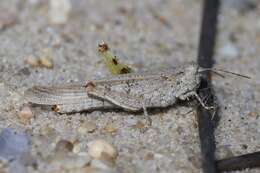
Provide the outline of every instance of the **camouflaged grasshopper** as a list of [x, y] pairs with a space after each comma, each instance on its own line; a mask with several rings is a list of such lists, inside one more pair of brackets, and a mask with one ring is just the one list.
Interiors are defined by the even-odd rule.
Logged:
[[135, 73], [123, 74], [101, 79], [90, 80], [83, 84], [71, 84], [59, 86], [35, 86], [25, 91], [25, 97], [29, 102], [41, 105], [52, 105], [54, 111], [62, 113], [73, 112], [77, 112], [85, 110], [94, 110], [106, 108], [121, 108], [127, 111], [135, 112], [143, 110], [145, 115], [147, 115], [147, 108], [151, 108], [158, 107], [156, 108], [166, 107], [175, 104], [177, 100], [187, 100], [191, 97], [195, 97], [205, 109], [209, 109], [214, 108], [206, 106], [196, 92], [200, 84], [201, 76], [201, 72], [207, 70], [224, 72], [246, 77], [238, 74], [222, 70], [206, 69], [201, 69], [196, 63], [192, 62], [176, 68], [154, 73]]
[[196, 91], [200, 83], [200, 78], [199, 67], [194, 63], [189, 63], [178, 68], [155, 73], [135, 73], [125, 74], [94, 80], [87, 81], [86, 84], [71, 84], [59, 86], [35, 86], [29, 89], [25, 93], [25, 97], [29, 102], [42, 105], [56, 105], [56, 111], [64, 113], [84, 110], [97, 109], [104, 107], [117, 107], [122, 108], [128, 111], [138, 111], [153, 107], [166, 107], [175, 103], [177, 99], [185, 100], [194, 95], [206, 109], [207, 108], [196, 93]]

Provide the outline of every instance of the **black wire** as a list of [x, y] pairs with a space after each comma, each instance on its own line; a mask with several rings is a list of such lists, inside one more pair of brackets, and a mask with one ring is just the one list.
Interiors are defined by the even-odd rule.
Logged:
[[[199, 46], [198, 55], [198, 63], [201, 67], [208, 68], [212, 68], [213, 64], [213, 59], [215, 43], [217, 30], [217, 17], [219, 12], [220, 0], [204, 0], [203, 9], [203, 13], [201, 26]], [[202, 159], [202, 168], [204, 173], [217, 173], [217, 169], [215, 159], [215, 148], [214, 125], [214, 121], [212, 121], [212, 113], [201, 106], [199, 106], [197, 110], [199, 131]], [[211, 90], [212, 89], [202, 90], [206, 88], [211, 88], [210, 78], [208, 71], [202, 72], [203, 76], [199, 92], [199, 95], [202, 99], [206, 96], [210, 95], [210, 97], [206, 104], [209, 105], [214, 105], [214, 97]], [[217, 118], [217, 111], [214, 116]]]
[[230, 158], [217, 161], [217, 167], [219, 171], [227, 171], [242, 170], [242, 169], [258, 167], [260, 166], [260, 152], [254, 152], [256, 153], [252, 153], [235, 157]]
[[[214, 129], [215, 125], [212, 119], [212, 115], [210, 111], [205, 109], [200, 105], [197, 110], [198, 118], [199, 133], [201, 146], [202, 160], [202, 166], [204, 173], [214, 173], [219, 172], [239, 170], [249, 168], [260, 167], [260, 152], [256, 152], [234, 157], [215, 161], [215, 155], [214, 157], [215, 150], [215, 146]], [[200, 67], [207, 68], [212, 68], [214, 63], [213, 59], [215, 43], [217, 31], [217, 18], [219, 11], [220, 4], [220, 0], [204, 0], [204, 4], [202, 21], [201, 28], [198, 56], [198, 63]], [[205, 71], [201, 73], [203, 74], [201, 83], [200, 87], [198, 91], [200, 97], [203, 98], [209, 95], [210, 96], [206, 104], [209, 105], [214, 105], [214, 97], [213, 93], [210, 79], [209, 72]], [[218, 119], [217, 113], [219, 112], [215, 112], [215, 118]]]

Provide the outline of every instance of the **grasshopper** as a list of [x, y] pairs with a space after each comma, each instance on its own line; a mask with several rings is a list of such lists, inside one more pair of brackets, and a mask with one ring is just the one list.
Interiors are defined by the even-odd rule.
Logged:
[[106, 108], [121, 108], [124, 110], [132, 112], [143, 111], [146, 116], [147, 114], [147, 108], [160, 108], [167, 107], [176, 103], [177, 100], [187, 100], [192, 97], [195, 97], [205, 109], [212, 109], [213, 107], [206, 106], [196, 92], [200, 84], [201, 78], [201, 72], [208, 70], [225, 72], [226, 73], [230, 73], [244, 77], [247, 77], [235, 73], [222, 70], [206, 69], [201, 69], [195, 62], [191, 62], [174, 69], [171, 69], [159, 72], [147, 73], [133, 73], [125, 74], [87, 81], [85, 84], [72, 84], [57, 86], [35, 86], [25, 91], [25, 96], [28, 101], [35, 104], [44, 105], [49, 105], [53, 106], [53, 110], [60, 113], [77, 112], [85, 110], [96, 110]]

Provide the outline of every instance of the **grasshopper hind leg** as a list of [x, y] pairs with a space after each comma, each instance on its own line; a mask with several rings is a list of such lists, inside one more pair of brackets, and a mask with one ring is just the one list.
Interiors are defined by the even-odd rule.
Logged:
[[148, 116], [147, 105], [144, 99], [141, 97], [133, 95], [128, 95], [122, 92], [113, 91], [111, 90], [107, 91], [105, 88], [101, 87], [96, 87], [86, 91], [91, 96], [97, 97], [108, 101], [116, 105], [117, 106], [122, 108], [128, 111], [135, 112], [137, 112], [143, 110], [145, 119], [146, 119], [146, 123], [148, 127], [152, 125], [152, 121], [149, 115]]

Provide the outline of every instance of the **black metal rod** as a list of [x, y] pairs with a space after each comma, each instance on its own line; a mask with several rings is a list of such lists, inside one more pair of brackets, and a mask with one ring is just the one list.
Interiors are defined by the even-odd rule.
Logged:
[[254, 152], [256, 153], [247, 154], [235, 157], [230, 158], [217, 161], [217, 165], [218, 171], [222, 172], [225, 171], [229, 171], [240, 170], [248, 168], [260, 167], [260, 152]]
[[219, 0], [204, 0], [203, 9], [200, 37], [198, 55], [198, 62], [201, 67], [209, 68], [213, 66], [213, 59], [215, 43], [217, 31], [217, 17], [219, 12], [220, 2]]
[[[217, 30], [217, 18], [220, 4], [219, 0], [204, 0], [203, 12], [202, 19], [200, 35], [199, 47], [198, 54], [198, 64], [202, 67], [209, 68], [213, 66], [213, 59], [215, 43]], [[202, 158], [202, 168], [204, 173], [217, 173], [217, 169], [215, 159], [215, 146], [214, 127], [214, 123], [212, 120], [212, 115], [210, 111], [205, 109], [200, 105], [197, 110], [199, 131], [200, 142]], [[199, 94], [201, 98], [210, 97], [207, 104], [212, 106], [214, 101], [211, 89], [207, 90], [200, 90]], [[204, 72], [200, 88], [201, 89], [210, 88], [210, 81], [209, 72]], [[217, 112], [214, 116], [217, 117]]]
[[[202, 166], [204, 173], [216, 173], [217, 171], [215, 157], [215, 142], [214, 131], [215, 123], [214, 125], [215, 119], [216, 117], [217, 119], [217, 111], [214, 116], [214, 120], [212, 119], [213, 113], [201, 106], [200, 105], [197, 109], [197, 118], [199, 130], [200, 145], [202, 157]], [[203, 90], [199, 91], [199, 96], [203, 98], [208, 97], [210, 98], [206, 104], [208, 105], [212, 105], [214, 99], [211, 91], [209, 90]], [[208, 81], [203, 79], [201, 85], [201, 89], [207, 88], [205, 87], [210, 85]]]
[[[218, 172], [240, 170], [248, 168], [260, 167], [260, 152], [252, 153], [230, 158], [215, 161], [215, 155], [214, 157], [215, 149], [214, 126], [214, 122], [211, 118], [212, 115], [210, 111], [206, 110], [200, 105], [197, 110], [198, 118], [199, 133], [201, 146], [202, 160], [202, 166], [204, 173], [214, 173]], [[215, 43], [217, 32], [217, 19], [219, 11], [220, 5], [220, 0], [204, 0], [203, 13], [201, 28], [198, 56], [198, 63], [201, 67], [208, 68], [212, 67], [214, 62], [213, 58], [214, 52]], [[203, 76], [201, 84], [200, 89], [211, 88], [211, 83], [209, 73], [205, 72]], [[211, 90], [199, 90], [199, 94], [202, 98], [211, 96], [207, 103], [208, 105], [212, 105], [214, 100], [213, 95]], [[215, 118], [217, 118], [217, 114], [215, 114]]]

